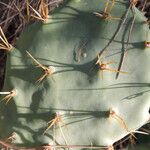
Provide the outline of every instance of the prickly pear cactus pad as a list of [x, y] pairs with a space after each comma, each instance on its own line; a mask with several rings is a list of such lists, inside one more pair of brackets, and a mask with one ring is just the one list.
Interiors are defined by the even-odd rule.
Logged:
[[0, 133], [1, 139], [8, 137], [14, 132], [16, 136], [13, 144], [21, 147], [38, 146], [49, 146], [53, 149], [57, 148], [64, 149], [84, 149], [99, 148], [113, 149], [113, 144], [117, 141], [129, 134], [134, 134], [143, 125], [149, 121], [150, 93], [150, 60], [149, 31], [144, 14], [135, 8], [135, 1], [127, 1], [85, 0], [67, 0], [45, 21], [38, 21], [25, 29], [18, 41], [16, 48], [11, 48], [7, 55], [7, 60], [5, 80], [3, 91], [6, 95], [1, 96], [2, 101], [0, 104]]

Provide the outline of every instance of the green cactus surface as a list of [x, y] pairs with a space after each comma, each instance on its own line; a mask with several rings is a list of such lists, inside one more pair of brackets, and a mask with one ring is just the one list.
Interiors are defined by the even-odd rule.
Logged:
[[66, 149], [76, 149], [80, 150], [105, 148], [108, 149], [117, 141], [129, 134], [134, 134], [138, 129], [149, 121], [150, 93], [150, 49], [148, 43], [150, 40], [150, 34], [144, 13], [139, 11], [134, 5], [127, 1], [115, 1], [114, 6], [112, 1], [106, 6], [107, 0], [68, 0], [55, 10], [46, 22], [39, 21], [26, 27], [18, 40], [16, 48], [13, 48], [7, 55], [7, 62], [3, 92], [10, 91], [10, 94], [1, 96], [2, 101], [0, 104], [0, 133], [1, 139], [8, 137], [14, 132], [16, 136], [14, 142], [14, 146], [23, 147], [49, 146], [53, 148]]

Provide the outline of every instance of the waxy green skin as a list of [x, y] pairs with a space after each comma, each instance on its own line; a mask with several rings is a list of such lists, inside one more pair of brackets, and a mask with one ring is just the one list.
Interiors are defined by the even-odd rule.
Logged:
[[[53, 143], [63, 145], [67, 145], [105, 146], [109, 146], [120, 139], [126, 136], [129, 132], [133, 132], [149, 121], [150, 91], [150, 49], [144, 46], [144, 41], [149, 40], [147, 36], [149, 34], [148, 25], [145, 23], [146, 19], [143, 13], [139, 12], [133, 5], [133, 12], [130, 10], [128, 17], [120, 32], [107, 49], [102, 55], [104, 63], [111, 61], [116, 61], [107, 67], [117, 70], [120, 62], [122, 53], [125, 47], [132, 20], [134, 15], [136, 16], [134, 25], [130, 39], [128, 49], [121, 70], [127, 72], [127, 74], [120, 73], [118, 79], [116, 79], [116, 72], [104, 71], [100, 71], [95, 65], [98, 53], [104, 48], [111, 39], [118, 28], [120, 24], [121, 20], [105, 20], [94, 15], [93, 12], [99, 12], [104, 10], [106, 0], [87, 0], [77, 1], [73, 0], [71, 1], [66, 1], [63, 6], [55, 11], [47, 23], [38, 22], [28, 26], [22, 34], [17, 43], [17, 48], [8, 53], [5, 80], [3, 91], [9, 91], [13, 89], [17, 89], [17, 95], [6, 105], [3, 103], [0, 104], [1, 109], [0, 132], [2, 137], [6, 137], [15, 131], [16, 137], [15, 143], [21, 146], [33, 146], [51, 144]], [[42, 64], [48, 66], [53, 66], [55, 69], [55, 73], [48, 77], [42, 82], [38, 84], [36, 82], [44, 73], [42, 69], [36, 67], [32, 59], [27, 55], [26, 50]], [[110, 14], [115, 17], [123, 18], [130, 4], [126, 4], [121, 2], [115, 2], [115, 6]], [[43, 133], [47, 127], [47, 122], [53, 119], [58, 112], [62, 117], [60, 123], [61, 129], [58, 124], [50, 129], [44, 136]], [[126, 123], [128, 130], [117, 120], [109, 116], [109, 111], [111, 107], [123, 120], [122, 122]]]

